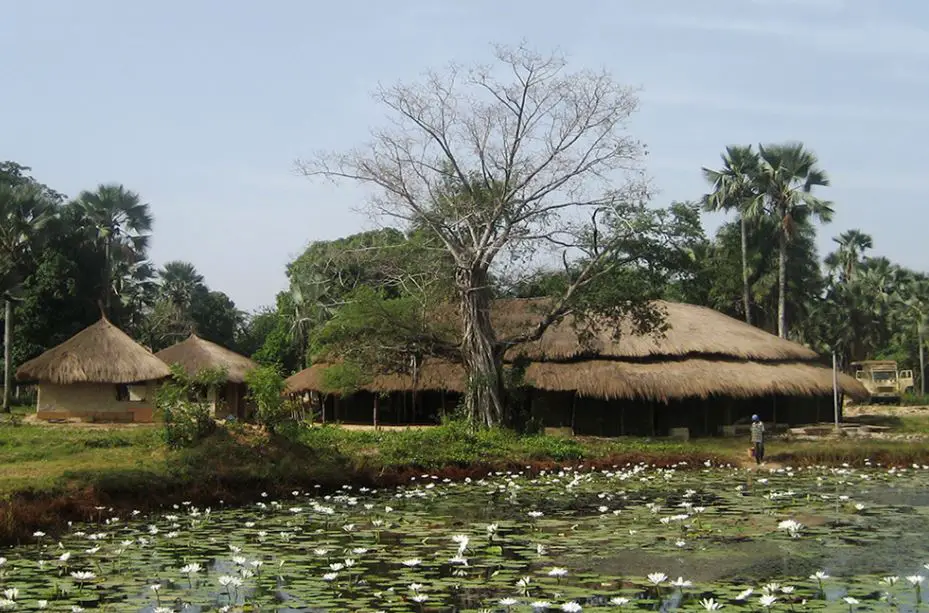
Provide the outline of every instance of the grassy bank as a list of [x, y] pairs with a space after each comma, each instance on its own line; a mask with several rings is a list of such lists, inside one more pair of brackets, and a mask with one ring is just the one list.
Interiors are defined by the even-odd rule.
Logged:
[[[351, 431], [332, 426], [304, 428], [287, 437], [273, 436], [247, 425], [224, 427], [192, 449], [167, 450], [159, 427], [91, 427], [23, 424], [0, 426], [0, 542], [11, 542], [38, 529], [52, 532], [68, 522], [155, 508], [186, 501], [215, 506], [252, 501], [263, 492], [281, 496], [295, 488], [333, 489], [346, 484], [361, 486], [387, 486], [405, 483], [426, 473], [443, 478], [482, 477], [496, 470], [539, 470], [569, 463], [603, 468], [641, 462], [659, 465], [680, 464], [699, 467], [708, 459], [715, 464], [745, 464], [747, 441], [716, 438], [677, 443], [665, 440], [574, 438], [547, 436], [521, 436], [501, 429], [472, 433], [458, 425], [395, 431]], [[886, 465], [929, 464], [929, 442], [834, 441], [769, 443], [769, 460], [795, 464], [863, 464], [868, 460]]]

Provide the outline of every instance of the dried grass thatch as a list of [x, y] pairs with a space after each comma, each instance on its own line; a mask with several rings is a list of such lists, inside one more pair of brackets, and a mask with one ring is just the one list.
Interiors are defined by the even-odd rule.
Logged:
[[88, 383], [124, 384], [161, 379], [171, 375], [168, 367], [147, 349], [135, 341], [105, 318], [86, 328], [61, 344], [48, 350], [39, 356], [21, 365], [16, 374], [16, 380], [47, 382], [58, 384]]
[[248, 372], [256, 368], [258, 364], [252, 360], [217, 344], [193, 334], [183, 341], [157, 352], [155, 356], [168, 365], [179, 364], [191, 377], [202, 371], [210, 369], [224, 369], [227, 374], [227, 381], [234, 383], [243, 383]]
[[[771, 363], [730, 361], [699, 359], [687, 359], [678, 361], [644, 363], [601, 360], [570, 363], [536, 362], [529, 365], [525, 374], [525, 384], [537, 389], [552, 391], [573, 391], [583, 396], [609, 399], [650, 400], [664, 402], [675, 399], [721, 397], [745, 398], [774, 395], [789, 396], [825, 396], [833, 394], [833, 375], [831, 369], [814, 363], [794, 362]], [[852, 377], [840, 373], [838, 383], [843, 393], [857, 400], [867, 399], [869, 395], [866, 389]]]
[[[360, 391], [383, 393], [406, 391], [446, 391], [463, 393], [465, 389], [464, 369], [461, 365], [439, 358], [426, 358], [418, 368], [415, 383], [412, 373], [386, 373], [377, 375], [369, 382], [360, 386]], [[324, 372], [332, 365], [319, 363], [311, 366], [291, 376], [285, 381], [287, 391], [291, 393], [300, 393], [312, 391], [330, 394], [337, 394], [338, 390], [329, 388], [325, 383]]]
[[[591, 339], [581, 339], [575, 327], [575, 320], [570, 316], [550, 327], [539, 341], [524, 344], [510, 350], [506, 357], [510, 360], [521, 354], [534, 361], [562, 360], [589, 357], [629, 359], [694, 356], [714, 356], [760, 361], [812, 360], [818, 358], [815, 352], [797, 343], [783, 339], [709, 308], [688, 304], [658, 301], [653, 304], [663, 313], [667, 331], [655, 334], [636, 334], [630, 322], [611, 323], [601, 322]], [[539, 321], [547, 303], [544, 299], [526, 300], [498, 300], [492, 306], [492, 318], [499, 334], [526, 330]], [[618, 327], [619, 335], [614, 335]]]

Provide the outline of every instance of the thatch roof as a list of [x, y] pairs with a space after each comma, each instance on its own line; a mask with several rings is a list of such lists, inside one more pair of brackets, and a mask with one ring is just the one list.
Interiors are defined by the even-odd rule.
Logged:
[[[386, 373], [374, 376], [371, 381], [359, 386], [361, 391], [380, 393], [415, 390], [422, 391], [449, 391], [462, 393], [465, 389], [465, 374], [462, 365], [438, 358], [426, 358], [418, 368], [416, 382], [411, 373]], [[293, 393], [301, 393], [309, 391], [337, 394], [338, 390], [331, 389], [325, 384], [324, 373], [332, 364], [317, 363], [289, 377], [285, 382], [287, 391]]]
[[[581, 338], [570, 317], [550, 327], [540, 340], [509, 349], [504, 360], [511, 362], [521, 355], [530, 361], [525, 377], [526, 385], [542, 390], [565, 391], [601, 398], [667, 400], [709, 396], [760, 397], [772, 395], [803, 396], [832, 395], [832, 370], [817, 363], [816, 352], [713, 310], [693, 305], [660, 301], [654, 304], [663, 314], [667, 329], [657, 334], [637, 334], [629, 322], [619, 322], [620, 335], [613, 335], [617, 325], [601, 324], [591, 339]], [[491, 316], [499, 336], [525, 331], [540, 320], [547, 302], [543, 299], [515, 299], [494, 301]], [[465, 377], [462, 365], [444, 360], [432, 359], [424, 361], [415, 390], [465, 391]], [[288, 378], [288, 388], [295, 392], [311, 390], [334, 394], [324, 385], [323, 374], [328, 365], [321, 363]], [[377, 376], [364, 390], [383, 392], [415, 389], [410, 375], [386, 374]], [[869, 397], [866, 389], [855, 379], [840, 373], [839, 384], [844, 394], [860, 400]], [[440, 312], [436, 318], [446, 320], [450, 312]]]
[[35, 381], [59, 384], [88, 383], [125, 384], [161, 379], [170, 375], [168, 367], [147, 349], [135, 341], [105, 318], [86, 328], [66, 341], [20, 366], [16, 373], [16, 379], [20, 381]]
[[[662, 312], [667, 329], [661, 333], [638, 335], [628, 321], [619, 322], [619, 336], [614, 335], [617, 324], [601, 323], [590, 340], [580, 338], [573, 318], [569, 316], [549, 328], [540, 340], [515, 347], [506, 354], [509, 360], [521, 353], [533, 361], [556, 361], [586, 357], [629, 359], [694, 356], [715, 356], [748, 360], [776, 361], [793, 360], [813, 360], [818, 357], [815, 352], [797, 343], [783, 339], [712, 309], [695, 305], [662, 301], [653, 303]], [[492, 320], [499, 331], [506, 332], [525, 330], [540, 320], [546, 303], [544, 299], [520, 300], [496, 300], [492, 308]]]
[[227, 381], [235, 383], [241, 383], [245, 381], [245, 375], [259, 365], [254, 361], [217, 344], [193, 334], [183, 341], [157, 352], [155, 356], [168, 365], [179, 364], [191, 377], [206, 369], [224, 369], [227, 374]]
[[[833, 375], [831, 369], [814, 363], [794, 362], [765, 363], [750, 361], [727, 361], [700, 359], [688, 359], [679, 361], [641, 363], [606, 360], [595, 360], [573, 363], [533, 362], [528, 366], [525, 375], [525, 384], [537, 389], [552, 391], [573, 391], [583, 396], [610, 399], [645, 399], [663, 402], [684, 398], [708, 398], [712, 396], [743, 398], [774, 395], [789, 396], [824, 396], [833, 394]], [[843, 393], [857, 400], [866, 400], [869, 396], [868, 392], [855, 378], [839, 373], [838, 385]]]

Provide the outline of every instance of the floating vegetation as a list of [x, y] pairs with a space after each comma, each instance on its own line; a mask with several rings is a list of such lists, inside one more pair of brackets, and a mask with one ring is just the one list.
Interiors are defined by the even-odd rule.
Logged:
[[0, 610], [108, 611], [438, 611], [801, 610], [859, 611], [877, 609], [916, 610], [929, 575], [929, 501], [924, 493], [929, 481], [927, 466], [904, 469], [804, 468], [757, 471], [713, 466], [659, 468], [631, 464], [598, 471], [578, 465], [533, 475], [514, 472], [455, 482], [424, 474], [390, 491], [345, 486], [335, 495], [296, 491], [285, 500], [260, 499], [250, 506], [228, 509], [179, 504], [159, 515], [119, 517], [101, 507], [99, 523], [76, 525], [59, 539], [37, 531], [30, 543], [4, 551], [0, 561]]

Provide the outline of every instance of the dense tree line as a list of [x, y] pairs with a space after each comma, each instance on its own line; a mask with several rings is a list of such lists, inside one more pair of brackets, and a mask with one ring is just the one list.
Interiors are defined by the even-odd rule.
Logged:
[[171, 261], [159, 270], [147, 256], [153, 223], [151, 207], [136, 193], [119, 184], [99, 185], [96, 189], [80, 192], [73, 200], [47, 186], [31, 175], [30, 168], [14, 162], [1, 162], [0, 167], [0, 285], [7, 310], [4, 319], [9, 322], [10, 336], [6, 343], [12, 368], [66, 339], [105, 315], [116, 325], [156, 352], [195, 331], [203, 337], [234, 348], [241, 337], [245, 316], [225, 294], [210, 290], [191, 263]]

